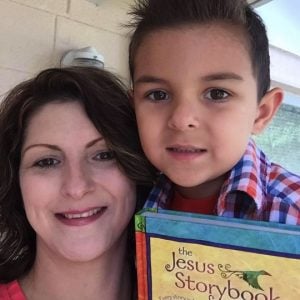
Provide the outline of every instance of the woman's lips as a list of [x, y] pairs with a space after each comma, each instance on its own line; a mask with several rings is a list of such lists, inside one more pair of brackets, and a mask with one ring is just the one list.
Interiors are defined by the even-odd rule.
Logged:
[[69, 213], [71, 212], [63, 214], [62, 214], [65, 218], [69, 219], [78, 218], [84, 218], [89, 217], [98, 213], [102, 208], [94, 208], [96, 209], [92, 209], [88, 211], [80, 213]]
[[55, 215], [60, 221], [66, 225], [75, 226], [81, 226], [89, 224], [93, 222], [99, 218], [106, 211], [107, 207], [96, 207], [98, 208], [94, 208], [87, 210], [79, 212], [80, 211], [71, 211], [60, 213], [56, 213]]

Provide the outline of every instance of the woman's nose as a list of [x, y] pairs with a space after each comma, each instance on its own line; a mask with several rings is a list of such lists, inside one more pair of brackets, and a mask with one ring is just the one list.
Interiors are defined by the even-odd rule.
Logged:
[[62, 193], [65, 197], [69, 197], [75, 200], [79, 200], [83, 198], [87, 194], [94, 190], [94, 182], [90, 173], [91, 173], [87, 166], [82, 165], [80, 163], [70, 166], [66, 166], [63, 175], [62, 185], [61, 189]]

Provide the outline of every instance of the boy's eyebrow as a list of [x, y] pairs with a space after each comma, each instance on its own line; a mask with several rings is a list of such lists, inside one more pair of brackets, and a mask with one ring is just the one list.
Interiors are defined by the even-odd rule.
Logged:
[[[229, 80], [238, 80], [242, 81], [243, 79], [244, 78], [235, 73], [231, 72], [221, 72], [219, 73], [214, 73], [206, 75], [201, 77], [201, 80], [206, 81]], [[167, 82], [168, 81], [161, 78], [149, 75], [143, 75], [137, 79], [134, 83], [136, 86], [136, 84], [145, 83], [155, 83], [166, 84]]]
[[155, 77], [156, 76], [146, 75], [142, 75], [144, 76], [140, 76], [134, 83], [134, 84], [147, 83], [161, 83], [166, 84], [167, 82], [167, 81], [161, 78]]
[[223, 72], [219, 73], [215, 73], [203, 76], [204, 77], [201, 77], [202, 80], [207, 81], [225, 80], [243, 80], [243, 77], [235, 73], [229, 72]]

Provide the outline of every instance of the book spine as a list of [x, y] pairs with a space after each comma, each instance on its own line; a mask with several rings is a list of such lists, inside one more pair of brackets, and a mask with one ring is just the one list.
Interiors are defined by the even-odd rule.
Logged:
[[138, 288], [138, 299], [141, 300], [148, 300], [147, 277], [147, 271], [146, 258], [145, 249], [146, 247], [145, 242], [146, 242], [145, 238], [145, 234], [141, 232], [136, 232], [136, 250], [137, 268]]
[[145, 218], [139, 215], [137, 215], [135, 221], [135, 225], [136, 233], [135, 231], [136, 243], [136, 256], [137, 270], [138, 292], [138, 299], [141, 300], [148, 300], [147, 272], [147, 268], [146, 245], [145, 222]]

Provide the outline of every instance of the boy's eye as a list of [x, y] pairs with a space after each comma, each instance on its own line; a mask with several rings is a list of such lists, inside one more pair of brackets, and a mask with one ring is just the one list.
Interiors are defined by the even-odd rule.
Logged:
[[219, 101], [226, 100], [227, 97], [231, 95], [226, 91], [222, 89], [213, 88], [215, 89], [210, 89], [205, 95], [205, 96], [207, 99], [215, 101]]
[[114, 152], [112, 151], [102, 151], [98, 153], [92, 158], [97, 161], [110, 160], [114, 159]]
[[52, 158], [44, 158], [46, 159], [42, 159], [34, 163], [34, 167], [37, 167], [43, 169], [48, 168], [52, 168], [58, 165], [59, 163], [60, 165], [60, 161], [56, 159]]
[[158, 91], [153, 91], [147, 94], [147, 98], [148, 98], [153, 101], [158, 101], [167, 100], [169, 99], [169, 95], [165, 92], [161, 90], [156, 90]]

